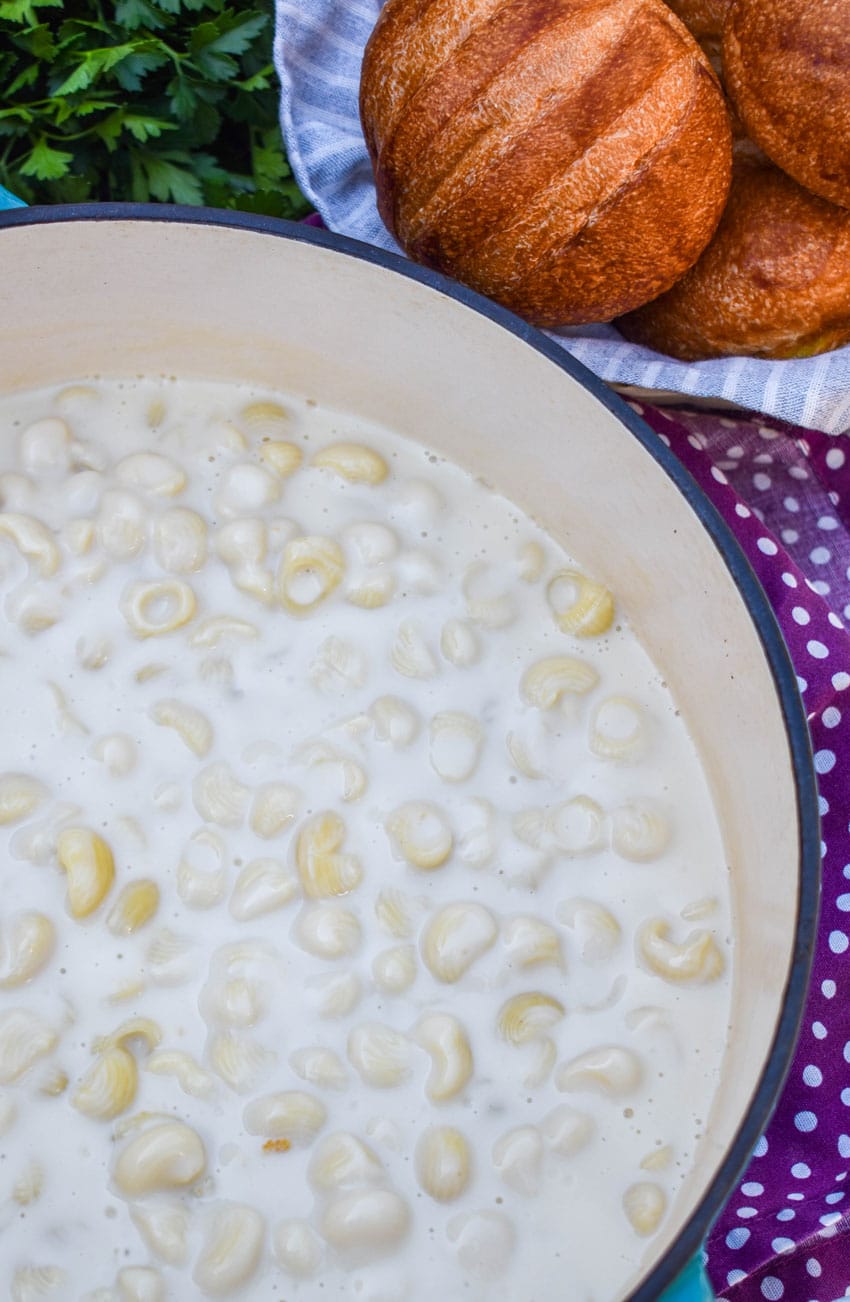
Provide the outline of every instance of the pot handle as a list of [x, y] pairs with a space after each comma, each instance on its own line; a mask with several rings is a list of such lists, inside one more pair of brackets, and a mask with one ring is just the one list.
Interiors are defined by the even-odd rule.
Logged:
[[27, 206], [24, 202], [0, 185], [0, 210], [10, 209]]
[[711, 1286], [700, 1256], [692, 1261], [683, 1273], [660, 1298], [658, 1302], [715, 1302], [715, 1295]]

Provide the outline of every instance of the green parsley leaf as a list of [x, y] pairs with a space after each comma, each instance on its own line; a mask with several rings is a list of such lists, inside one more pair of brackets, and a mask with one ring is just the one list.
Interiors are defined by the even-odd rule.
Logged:
[[63, 176], [68, 172], [70, 165], [73, 160], [73, 154], [52, 148], [43, 137], [34, 147], [25, 163], [20, 168], [21, 174], [25, 176], [32, 176], [40, 180], [53, 180]]
[[172, 201], [179, 204], [197, 205], [203, 202], [203, 193], [200, 181], [186, 166], [181, 166], [162, 155], [146, 154], [139, 159], [146, 176], [151, 196], [163, 202]]
[[167, 25], [167, 20], [157, 11], [156, 7], [145, 0], [118, 0], [115, 9], [115, 18], [117, 23], [128, 31], [135, 31], [142, 27], [152, 31], [162, 31]]
[[14, 23], [24, 23], [31, 27], [39, 21], [35, 11], [39, 8], [55, 7], [62, 8], [65, 0], [3, 0], [0, 4], [0, 21], [6, 21]]

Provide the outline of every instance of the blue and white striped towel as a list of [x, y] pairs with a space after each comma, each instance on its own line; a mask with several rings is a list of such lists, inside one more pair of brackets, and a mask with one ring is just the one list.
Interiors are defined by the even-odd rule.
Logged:
[[[378, 216], [370, 163], [359, 123], [358, 88], [363, 49], [381, 8], [382, 0], [276, 0], [275, 61], [281, 84], [281, 122], [289, 156], [298, 183], [330, 229], [388, 250], [400, 251]], [[775, 362], [743, 358], [687, 364], [676, 362], [643, 347], [626, 343], [612, 326], [593, 326], [555, 336], [573, 355], [606, 381], [657, 390], [670, 390], [687, 395], [719, 398], [827, 433], [850, 432], [850, 346], [812, 359]]]

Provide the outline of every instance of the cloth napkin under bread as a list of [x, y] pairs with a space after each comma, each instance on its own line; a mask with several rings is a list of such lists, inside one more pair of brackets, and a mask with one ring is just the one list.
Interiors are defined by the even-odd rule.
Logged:
[[[359, 75], [364, 46], [380, 11], [382, 0], [277, 0], [275, 59], [281, 83], [281, 120], [289, 156], [298, 183], [331, 230], [400, 253], [377, 213], [372, 173], [360, 128], [358, 108]], [[723, 400], [831, 434], [850, 432], [850, 346], [810, 359], [778, 361], [738, 358], [685, 364], [623, 340], [613, 325], [598, 325], [554, 333], [553, 337], [601, 378], [620, 385]]]

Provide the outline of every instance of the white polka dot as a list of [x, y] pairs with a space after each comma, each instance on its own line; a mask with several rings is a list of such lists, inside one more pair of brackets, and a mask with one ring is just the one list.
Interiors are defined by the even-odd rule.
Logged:
[[839, 911], [846, 912], [850, 912], [850, 894], [844, 893], [838, 897], [836, 903]]
[[[833, 1223], [826, 1226], [818, 1232], [818, 1237], [822, 1239], [828, 1239], [834, 1237], [838, 1231], [838, 1223]], [[844, 1296], [849, 1296], [846, 1292]]]
[[699, 434], [692, 433], [688, 436], [687, 440], [690, 446], [695, 449], [701, 451], [705, 449], [706, 443], [705, 437]]
[[783, 505], [788, 512], [793, 514], [798, 512], [800, 508], [798, 499], [792, 496], [788, 496], [784, 498]]
[[819, 795], [818, 802], [819, 814], [823, 817], [828, 813], [830, 808], [829, 803], [823, 795]]
[[837, 506], [841, 499], [841, 495], [837, 492], [833, 490], [828, 493], [828, 499], [833, 506]]
[[850, 1135], [844, 1134], [839, 1137], [837, 1146], [840, 1157], [846, 1158], [850, 1157]]
[[843, 1055], [845, 1062], [850, 1063], [850, 1040], [845, 1045], [843, 1051]]
[[830, 773], [835, 766], [836, 761], [836, 757], [834, 752], [828, 749], [821, 749], [815, 753], [815, 767], [818, 774], [824, 775]]
[[834, 998], [837, 991], [837, 987], [834, 980], [826, 980], [822, 982], [821, 991], [825, 998], [830, 999]]
[[662, 443], [669, 448], [671, 447], [671, 442], [668, 436], [662, 433], [658, 433], [658, 436]]
[[822, 1273], [822, 1268], [819, 1262], [814, 1258], [809, 1258], [806, 1262], [806, 1270], [809, 1275], [814, 1278], [819, 1278]]
[[850, 603], [844, 607], [843, 615], [844, 613], [844, 618], [850, 620]]
[[795, 622], [799, 625], [804, 626], [810, 623], [811, 617], [808, 611], [804, 608], [800, 606], [795, 606], [792, 611], [792, 616]]
[[817, 1116], [812, 1112], [807, 1110], [799, 1112], [795, 1115], [794, 1122], [796, 1129], [802, 1133], [810, 1133], [816, 1129], [818, 1122]]
[[845, 455], [844, 451], [838, 448], [833, 448], [828, 451], [825, 459], [827, 467], [834, 470], [840, 469], [845, 463]]
[[798, 675], [796, 676], [797, 680], [798, 688], [801, 693], [805, 693], [808, 688], [808, 683], [805, 679]]
[[807, 649], [810, 655], [814, 658], [820, 660], [827, 658], [829, 654], [828, 648], [819, 640], [812, 640], [807, 643]]
[[831, 1212], [823, 1215], [819, 1218], [821, 1224], [828, 1227], [836, 1224], [842, 1220], [842, 1212]]
[[791, 1173], [794, 1178], [799, 1179], [808, 1179], [811, 1175], [811, 1170], [807, 1164], [799, 1162], [791, 1166]]
[[790, 477], [799, 481], [808, 480], [809, 476], [808, 472], [803, 466], [791, 466], [788, 472]]
[[843, 1200], [846, 1196], [845, 1191], [836, 1191], [826, 1196], [825, 1201], [828, 1205], [835, 1205]]
[[828, 532], [833, 531], [839, 528], [838, 521], [832, 516], [826, 515], [819, 518], [817, 523], [820, 530]]
[[744, 456], [744, 448], [739, 445], [735, 445], [728, 448], [726, 452], [727, 456], [732, 458], [739, 459]]
[[768, 1151], [768, 1141], [766, 1137], [762, 1135], [753, 1149], [753, 1157], [763, 1157]]
[[[810, 585], [811, 589], [819, 596], [826, 596], [830, 594], [831, 588], [829, 583], [823, 580], [815, 580]], [[830, 613], [830, 619], [832, 618], [831, 611]]]
[[790, 1201], [805, 1201], [805, 1195], [801, 1193], [789, 1193], [786, 1198]]
[[823, 1023], [819, 1021], [815, 1021], [812, 1025], [812, 1033], [816, 1039], [821, 1040], [825, 1039], [827, 1036], [827, 1030]]
[[787, 1222], [793, 1220], [796, 1214], [793, 1209], [784, 1209], [776, 1214], [776, 1219], [781, 1222]]
[[771, 1245], [775, 1253], [786, 1253], [794, 1250], [796, 1245], [794, 1240], [781, 1236], [774, 1239]]
[[711, 473], [715, 481], [723, 485], [728, 484], [728, 480], [725, 474], [716, 466], [712, 466]]
[[820, 1086], [823, 1081], [823, 1075], [821, 1070], [814, 1064], [808, 1064], [804, 1069], [802, 1075], [803, 1080], [806, 1085], [815, 1088]]
[[757, 430], [761, 438], [766, 441], [771, 441], [776, 440], [779, 436], [779, 432], [767, 426], [762, 426]]
[[742, 503], [738, 503], [735, 508], [737, 516], [744, 519], [750, 518], [752, 513], [748, 507]]
[[732, 1270], [727, 1273], [727, 1285], [731, 1286], [746, 1278], [746, 1272], [739, 1270]]
[[836, 706], [830, 706], [823, 711], [822, 718], [823, 723], [827, 728], [832, 729], [836, 727], [840, 724], [842, 716], [841, 712]]
[[834, 673], [831, 680], [832, 684], [836, 691], [843, 691], [850, 687], [850, 674], [844, 671]]
[[778, 549], [777, 545], [772, 539], [763, 536], [758, 539], [757, 544], [760, 551], [766, 555], [773, 556], [778, 553]]
[[756, 490], [761, 491], [766, 491], [770, 489], [772, 485], [772, 481], [770, 476], [762, 471], [753, 475], [753, 485]]
[[831, 551], [825, 547], [816, 547], [810, 553], [810, 559], [814, 564], [819, 565], [828, 564], [831, 559], [832, 555]]
[[741, 1192], [745, 1197], [750, 1198], [761, 1196], [764, 1192], [764, 1186], [756, 1182], [746, 1182], [741, 1187]]
[[774, 1276], [767, 1276], [761, 1283], [761, 1292], [763, 1297], [774, 1302], [784, 1296], [784, 1286], [780, 1280]]
[[846, 1088], [842, 1090], [840, 1097], [842, 1102], [845, 1106], [850, 1107], [850, 1088]]
[[835, 1178], [835, 1182], [839, 1183], [846, 1179], [847, 1175], [846, 1171], [838, 1174]]
[[850, 940], [845, 933], [839, 930], [834, 930], [830, 933], [829, 940], [829, 946], [831, 951], [836, 954], [844, 954], [850, 946]]
[[782, 575], [782, 581], [790, 588], [794, 589], [798, 587], [798, 583], [796, 577], [792, 574], [785, 571]]
[[758, 1210], [754, 1207], [742, 1207], [737, 1210], [736, 1215], [741, 1219], [749, 1219], [758, 1215]]
[[799, 534], [795, 529], [786, 528], [781, 530], [781, 538], [784, 543], [789, 546], [792, 546], [799, 542]]
[[727, 1246], [733, 1250], [739, 1249], [745, 1245], [749, 1239], [751, 1234], [750, 1230], [744, 1227], [736, 1227], [727, 1233], [725, 1241]]

